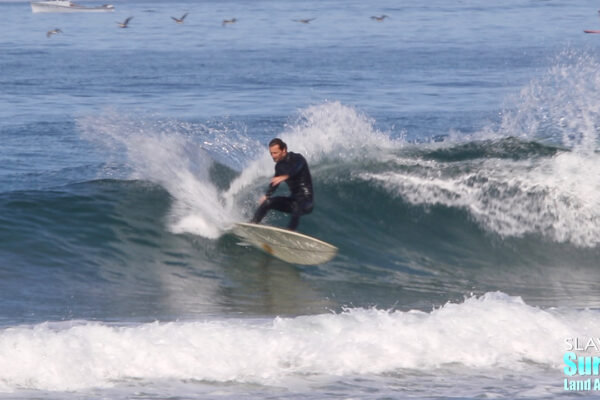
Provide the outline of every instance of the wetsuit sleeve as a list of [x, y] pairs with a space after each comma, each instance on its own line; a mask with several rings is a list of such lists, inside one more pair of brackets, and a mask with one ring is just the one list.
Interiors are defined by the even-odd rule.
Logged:
[[[275, 168], [275, 172], [274, 176], [277, 176], [286, 175], [284, 164], [280, 162], [276, 164]], [[275, 185], [269, 184], [269, 185], [265, 193], [265, 197], [270, 197], [275, 191], [279, 185]]]
[[270, 184], [265, 193], [266, 198], [267, 197], [270, 197], [276, 189], [277, 189], [278, 185], [274, 185]]

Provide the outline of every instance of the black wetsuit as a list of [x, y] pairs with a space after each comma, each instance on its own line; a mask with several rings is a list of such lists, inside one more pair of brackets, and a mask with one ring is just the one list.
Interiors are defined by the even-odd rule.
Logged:
[[252, 220], [253, 223], [259, 223], [267, 213], [271, 209], [293, 214], [287, 229], [295, 230], [299, 223], [300, 216], [311, 212], [313, 208], [313, 189], [311, 176], [308, 165], [304, 157], [298, 153], [288, 152], [284, 159], [276, 163], [275, 168], [275, 176], [290, 175], [286, 182], [292, 194], [288, 197], [279, 196], [275, 197], [271, 197], [279, 185], [274, 186], [270, 185], [265, 194], [267, 198], [258, 208]]

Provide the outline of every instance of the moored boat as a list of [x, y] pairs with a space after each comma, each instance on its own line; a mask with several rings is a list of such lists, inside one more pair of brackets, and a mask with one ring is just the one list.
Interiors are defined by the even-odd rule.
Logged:
[[88, 7], [66, 0], [51, 0], [47, 1], [31, 2], [32, 13], [49, 13], [72, 12], [110, 12], [114, 11], [114, 6], [110, 4], [107, 4], [99, 6]]

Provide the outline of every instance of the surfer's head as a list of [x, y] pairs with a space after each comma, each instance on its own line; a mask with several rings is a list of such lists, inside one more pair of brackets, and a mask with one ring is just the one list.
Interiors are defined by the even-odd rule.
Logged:
[[284, 159], [287, 154], [287, 144], [277, 137], [269, 142], [269, 150], [274, 162], [278, 162]]

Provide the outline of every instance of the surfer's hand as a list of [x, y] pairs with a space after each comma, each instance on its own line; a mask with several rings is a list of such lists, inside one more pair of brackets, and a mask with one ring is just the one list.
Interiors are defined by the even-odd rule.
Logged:
[[289, 178], [289, 175], [282, 175], [280, 176], [276, 176], [271, 179], [271, 184], [272, 186], [276, 186], [278, 185]]
[[268, 196], [264, 195], [259, 199], [259, 205], [263, 203], [265, 200], [266, 202], [267, 197]]

